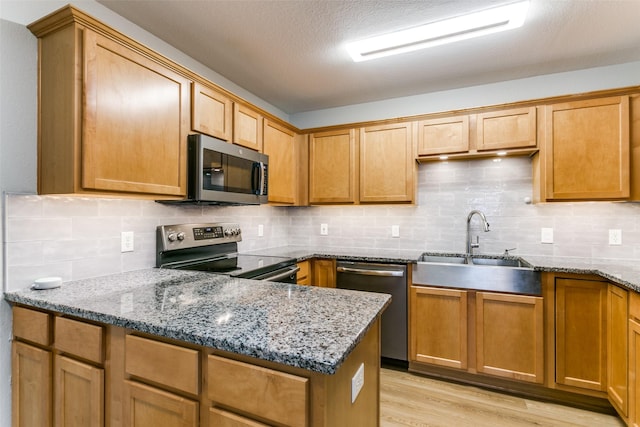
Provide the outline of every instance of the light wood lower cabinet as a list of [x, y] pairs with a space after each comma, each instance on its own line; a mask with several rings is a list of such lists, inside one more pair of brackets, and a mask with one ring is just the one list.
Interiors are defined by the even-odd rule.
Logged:
[[460, 369], [466, 369], [468, 365], [467, 320], [467, 292], [458, 290], [412, 286], [410, 300], [410, 357], [413, 361]]
[[124, 387], [123, 406], [124, 425], [132, 427], [162, 426], [173, 427], [195, 427], [199, 425], [198, 412], [198, 403], [180, 396], [152, 387], [132, 381], [125, 381]]
[[640, 320], [631, 319], [629, 322], [629, 383], [629, 426], [636, 427], [640, 427]]
[[311, 285], [315, 286], [336, 288], [336, 263], [335, 259], [313, 259], [312, 264], [312, 276]]
[[54, 358], [54, 414], [55, 426], [63, 427], [99, 427], [104, 425], [104, 370], [57, 354]]
[[51, 352], [15, 340], [12, 345], [12, 427], [52, 426], [52, 374], [51, 370], [52, 362], [52, 356]]
[[476, 292], [476, 366], [478, 372], [517, 380], [535, 383], [544, 383], [543, 297], [539, 297], [520, 295], [513, 295], [484, 292]]
[[602, 392], [606, 391], [606, 354], [607, 282], [565, 278], [555, 278], [555, 330], [556, 336], [555, 341], [556, 351], [555, 356], [556, 376], [555, 380], [557, 384]]
[[311, 260], [306, 260], [297, 263], [298, 268], [301, 269], [297, 273], [297, 285], [311, 285]]
[[268, 425], [221, 409], [217, 408], [209, 408], [209, 427], [268, 427]]
[[608, 284], [607, 312], [607, 391], [609, 400], [619, 413], [625, 418], [628, 414], [628, 383], [629, 379], [628, 358], [628, 326], [629, 328], [628, 292], [612, 284]]

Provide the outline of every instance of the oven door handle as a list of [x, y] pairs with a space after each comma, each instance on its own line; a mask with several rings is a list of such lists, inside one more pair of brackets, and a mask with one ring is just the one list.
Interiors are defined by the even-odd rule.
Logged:
[[293, 274], [297, 273], [300, 269], [297, 265], [295, 267], [287, 269], [287, 271], [283, 273], [277, 274], [273, 276], [270, 276], [260, 279], [260, 281], [274, 281], [274, 282], [279, 280], [290, 276]]

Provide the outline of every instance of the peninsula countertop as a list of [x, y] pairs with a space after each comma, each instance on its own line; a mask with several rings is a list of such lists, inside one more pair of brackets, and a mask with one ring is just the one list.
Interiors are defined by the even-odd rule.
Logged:
[[48, 290], [26, 289], [4, 293], [5, 299], [10, 302], [52, 311], [84, 319], [136, 330], [142, 332], [257, 358], [326, 374], [333, 374], [361, 340], [378, 317], [390, 302], [390, 296], [385, 294], [332, 289], [232, 278], [225, 275], [188, 271], [153, 268], [88, 279], [66, 282], [59, 288]]

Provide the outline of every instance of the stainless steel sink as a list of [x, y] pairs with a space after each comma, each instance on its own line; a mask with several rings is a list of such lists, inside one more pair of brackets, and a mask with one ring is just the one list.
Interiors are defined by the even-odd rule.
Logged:
[[422, 254], [413, 268], [412, 282], [417, 285], [433, 286], [492, 291], [533, 295], [541, 295], [540, 272], [536, 271], [524, 261], [518, 258], [503, 258], [476, 256], [468, 258], [464, 256], [452, 256], [428, 254]]

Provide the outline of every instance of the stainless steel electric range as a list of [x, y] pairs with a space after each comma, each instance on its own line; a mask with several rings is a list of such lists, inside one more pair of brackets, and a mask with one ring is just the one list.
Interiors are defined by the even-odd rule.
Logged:
[[296, 276], [299, 269], [294, 258], [245, 254], [239, 254], [237, 242], [242, 241], [242, 233], [238, 224], [230, 223], [206, 223], [202, 224], [182, 224], [158, 226], [156, 233], [156, 267], [203, 271], [228, 275], [234, 277], [266, 281], [274, 281], [288, 283], [296, 283]]

